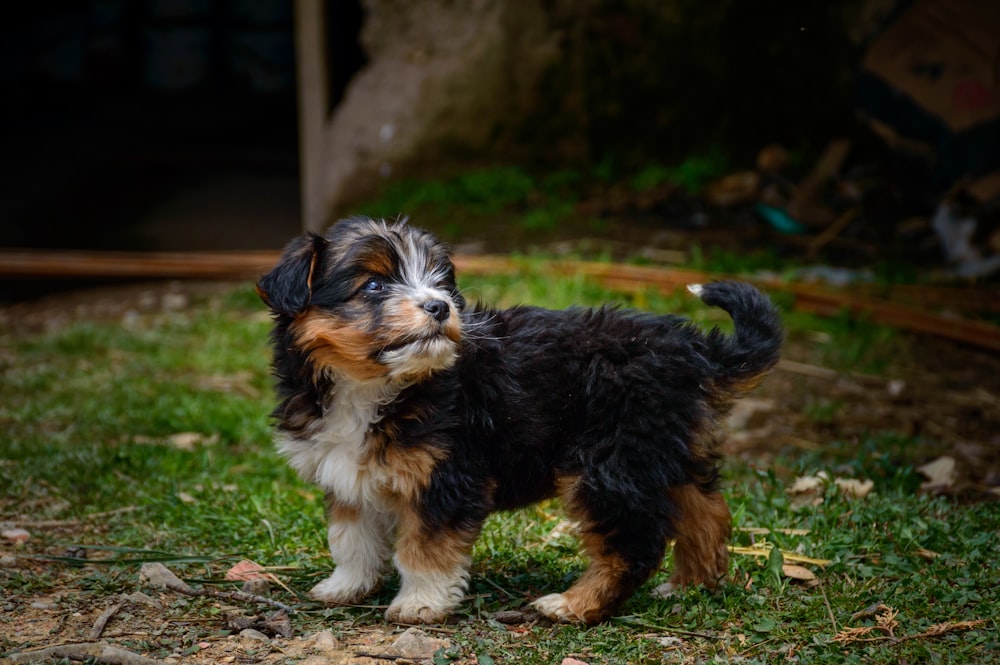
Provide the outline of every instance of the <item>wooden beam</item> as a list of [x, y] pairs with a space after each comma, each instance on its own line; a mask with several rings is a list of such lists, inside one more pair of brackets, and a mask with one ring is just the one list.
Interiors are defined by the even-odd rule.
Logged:
[[257, 277], [268, 271], [277, 261], [281, 253], [277, 251], [234, 252], [194, 252], [188, 253], [152, 252], [62, 251], [2, 250], [0, 254], [0, 278], [164, 278], [233, 279]]
[[325, 39], [325, 0], [295, 0], [294, 9], [297, 86], [299, 114], [299, 142], [300, 188], [303, 230], [321, 232], [328, 223], [327, 197], [324, 186], [324, 177], [329, 97]]
[[[232, 252], [115, 252], [0, 250], [0, 278], [182, 278], [205, 279], [256, 279], [272, 268], [280, 257], [280, 251]], [[1000, 352], [1000, 326], [959, 316], [952, 312], [941, 313], [897, 302], [891, 299], [856, 290], [847, 291], [770, 279], [748, 279], [769, 291], [792, 293], [795, 309], [825, 316], [837, 315], [846, 312], [879, 324], [945, 338]], [[692, 284], [719, 279], [726, 276], [683, 269], [563, 260], [524, 261], [502, 256], [455, 256], [457, 273], [474, 275], [537, 273], [556, 276], [582, 275], [608, 288], [632, 293], [650, 289], [670, 294]], [[930, 302], [942, 302], [945, 296], [955, 297], [959, 289], [946, 288], [937, 296], [934, 287], [921, 286], [918, 291], [904, 288], [903, 294], [921, 296]], [[979, 293], [979, 298], [966, 300], [993, 303], [1000, 299], [996, 289], [967, 289], [968, 293]]]

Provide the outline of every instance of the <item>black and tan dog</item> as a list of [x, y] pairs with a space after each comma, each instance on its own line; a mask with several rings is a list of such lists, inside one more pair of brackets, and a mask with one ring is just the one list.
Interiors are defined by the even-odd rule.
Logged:
[[329, 548], [336, 565], [333, 574], [310, 590], [312, 598], [331, 603], [354, 603], [377, 588], [392, 558], [402, 583], [385, 616], [400, 623], [441, 622], [461, 602], [468, 585], [471, 548], [488, 514], [557, 496], [575, 521], [590, 565], [570, 589], [536, 599], [533, 607], [554, 620], [593, 623], [606, 618], [660, 567], [668, 541], [674, 540], [672, 585], [715, 584], [726, 575], [731, 516], [718, 487], [715, 423], [736, 397], [753, 386], [777, 362], [782, 335], [777, 311], [766, 297], [749, 285], [725, 281], [690, 288], [705, 301], [731, 313], [735, 334], [703, 333], [683, 318], [605, 308], [553, 311], [528, 306], [502, 310], [465, 305], [447, 248], [429, 233], [403, 223], [352, 218], [334, 225], [325, 235], [308, 234], [291, 242], [276, 268], [260, 280], [259, 292], [274, 314], [273, 348], [280, 403], [276, 410], [278, 448], [302, 477], [326, 491]]

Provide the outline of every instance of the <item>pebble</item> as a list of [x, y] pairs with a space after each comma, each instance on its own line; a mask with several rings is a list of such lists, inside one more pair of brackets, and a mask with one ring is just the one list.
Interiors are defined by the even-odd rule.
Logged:
[[436, 638], [417, 628], [409, 628], [397, 638], [387, 651], [389, 655], [415, 660], [422, 660], [432, 658], [439, 649], [447, 649], [453, 646], [448, 640]]
[[160, 602], [141, 592], [137, 591], [122, 597], [127, 601], [134, 604], [147, 606], [153, 608], [160, 608], [161, 606]]
[[11, 528], [0, 531], [0, 536], [15, 543], [17, 545], [23, 545], [26, 541], [30, 539], [31, 535], [28, 531], [22, 528]]
[[140, 583], [157, 588], [163, 589], [173, 587], [194, 591], [191, 587], [181, 580], [171, 571], [161, 563], [157, 562], [148, 562], [141, 565], [139, 577]]
[[312, 647], [315, 651], [322, 653], [328, 653], [336, 651], [342, 648], [341, 644], [329, 629], [317, 633], [311, 637]]
[[266, 596], [270, 590], [270, 582], [266, 579], [251, 579], [245, 581], [242, 586], [242, 591], [249, 594], [260, 596]]
[[0, 555], [0, 568], [15, 568], [17, 565], [17, 559], [15, 556], [8, 554]]
[[269, 642], [270, 638], [263, 633], [254, 629], [248, 629], [243, 630], [239, 633], [240, 637], [256, 641]]

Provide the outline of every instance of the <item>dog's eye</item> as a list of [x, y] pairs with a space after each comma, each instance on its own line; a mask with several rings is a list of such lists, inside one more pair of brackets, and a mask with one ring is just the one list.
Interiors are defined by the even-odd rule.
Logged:
[[372, 293], [381, 292], [384, 288], [384, 282], [378, 278], [370, 278], [362, 284], [361, 290], [367, 292]]

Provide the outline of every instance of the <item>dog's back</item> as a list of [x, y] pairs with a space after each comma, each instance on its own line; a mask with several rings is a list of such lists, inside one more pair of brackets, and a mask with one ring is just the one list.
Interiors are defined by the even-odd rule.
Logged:
[[659, 566], [667, 540], [675, 540], [673, 585], [714, 584], [726, 573], [730, 515], [718, 488], [717, 420], [740, 394], [754, 385], [778, 360], [783, 335], [777, 311], [766, 296], [747, 283], [719, 282], [692, 289], [707, 303], [720, 306], [734, 317], [734, 333], [704, 332], [684, 318], [608, 308], [555, 311], [531, 307], [466, 312], [468, 334], [455, 370], [460, 380], [465, 431], [459, 446], [487, 472], [482, 484], [492, 488], [491, 509], [510, 508], [558, 495], [571, 516], [581, 525], [583, 544], [593, 564], [570, 591], [541, 598], [536, 606], [550, 617], [591, 622], [603, 619]]

